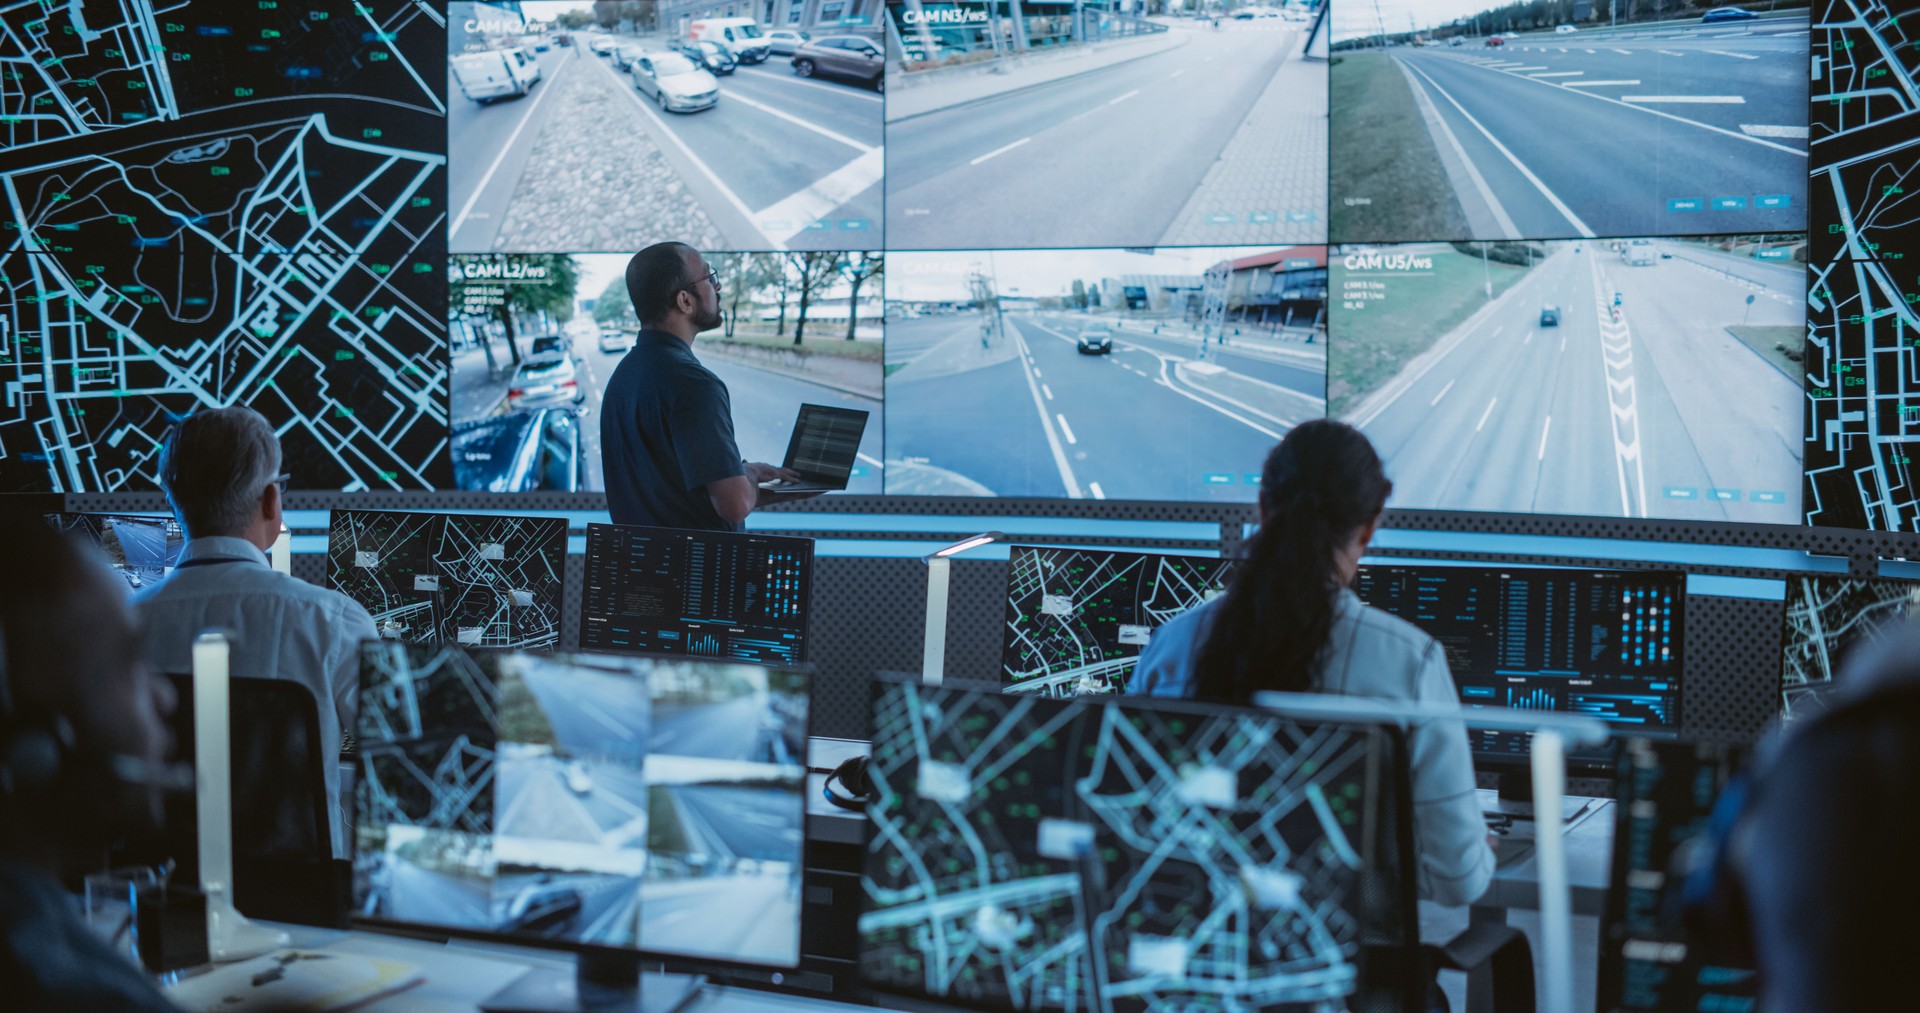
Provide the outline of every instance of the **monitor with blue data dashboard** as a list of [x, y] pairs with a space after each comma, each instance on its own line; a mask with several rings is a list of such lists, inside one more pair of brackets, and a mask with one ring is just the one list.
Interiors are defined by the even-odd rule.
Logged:
[[582, 650], [682, 655], [765, 664], [797, 664], [805, 661], [813, 550], [812, 539], [765, 535], [602, 524], [588, 525], [579, 644]]

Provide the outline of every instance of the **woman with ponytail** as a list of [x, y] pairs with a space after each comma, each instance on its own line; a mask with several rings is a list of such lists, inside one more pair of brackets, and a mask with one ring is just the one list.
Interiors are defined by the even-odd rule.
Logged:
[[[1248, 544], [1227, 593], [1159, 627], [1140, 657], [1128, 690], [1133, 693], [1248, 705], [1260, 691], [1319, 692], [1419, 702], [1457, 709], [1459, 699], [1440, 644], [1416, 627], [1361, 603], [1350, 587], [1392, 487], [1372, 446], [1358, 430], [1335, 420], [1314, 420], [1293, 428], [1265, 460], [1258, 506], [1260, 527]], [[1474, 794], [1474, 778], [1464, 726], [1451, 720], [1416, 724], [1408, 734], [1421, 897], [1445, 904], [1467, 905], [1485, 891], [1496, 865], [1484, 819]]]

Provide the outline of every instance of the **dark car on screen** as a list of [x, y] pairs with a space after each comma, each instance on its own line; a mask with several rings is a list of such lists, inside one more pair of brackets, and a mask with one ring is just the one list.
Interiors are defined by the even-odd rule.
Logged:
[[450, 442], [456, 485], [462, 490], [502, 493], [537, 491], [579, 492], [586, 488], [586, 466], [582, 415], [573, 409], [551, 408], [513, 411], [454, 425]]
[[798, 45], [790, 62], [796, 74], [802, 77], [819, 75], [839, 77], [863, 82], [884, 93], [884, 57], [878, 43], [864, 36], [840, 35], [814, 39]]
[[1558, 306], [1549, 304], [1542, 307], [1538, 324], [1543, 327], [1548, 326], [1558, 326], [1560, 322], [1560, 310]]
[[580, 919], [584, 906], [584, 899], [580, 891], [572, 887], [548, 882], [537, 882], [522, 889], [508, 904], [502, 927], [507, 932], [524, 932], [548, 935], [562, 935], [572, 931]]
[[1701, 19], [1703, 23], [1711, 23], [1759, 19], [1759, 15], [1751, 11], [1736, 7], [1722, 7], [1710, 10], [1703, 14]]
[[712, 41], [696, 40], [684, 40], [675, 44], [674, 50], [685, 56], [698, 66], [715, 75], [730, 75], [737, 69], [739, 62], [733, 53], [726, 47]]

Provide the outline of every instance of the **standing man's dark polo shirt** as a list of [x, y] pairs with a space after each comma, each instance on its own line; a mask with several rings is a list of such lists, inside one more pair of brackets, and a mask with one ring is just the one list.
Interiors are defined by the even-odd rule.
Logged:
[[704, 487], [716, 481], [747, 474], [734, 437], [728, 389], [718, 376], [701, 364], [685, 342], [665, 331], [641, 329], [635, 345], [617, 366], [603, 394], [601, 425], [602, 470], [612, 523], [726, 531], [738, 530], [719, 515]]

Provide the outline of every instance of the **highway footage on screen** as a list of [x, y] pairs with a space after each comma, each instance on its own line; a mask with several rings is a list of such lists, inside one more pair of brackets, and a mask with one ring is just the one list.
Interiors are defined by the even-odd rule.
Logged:
[[1331, 232], [1334, 242], [1679, 235], [1804, 230], [1807, 222], [1809, 20], [1805, 7], [1758, 14], [1738, 7], [1644, 2], [1552, 5], [1563, 22], [1541, 22], [1539, 5], [1495, 0], [1381, 0], [1335, 5], [1331, 68]]
[[807, 689], [804, 675], [735, 665], [494, 652], [382, 642], [363, 645], [356, 831], [355, 905], [362, 917], [788, 966], [797, 960]]
[[[631, 253], [455, 255], [448, 266], [452, 306], [451, 453], [456, 487], [477, 492], [598, 491], [605, 487], [600, 448], [600, 404], [605, 386], [635, 341], [639, 325], [623, 277]], [[717, 274], [723, 323], [698, 337], [693, 351], [729, 388], [736, 441], [744, 459], [779, 465], [803, 403], [866, 410], [871, 415], [846, 491], [881, 493], [882, 301], [885, 257], [875, 252], [812, 251], [793, 253], [712, 252], [705, 257]]]
[[104, 492], [155, 487], [160, 442], [175, 417], [199, 406], [245, 405], [262, 413], [279, 434], [292, 484], [298, 489], [422, 489], [447, 485], [444, 324], [442, 100], [431, 83], [443, 63], [442, 17], [431, 4], [394, 0], [266, 5], [138, 0], [92, 5], [0, 0], [6, 84], [0, 95], [0, 186], [8, 195], [0, 278], [0, 492]]
[[1797, 577], [1788, 581], [1784, 629], [1781, 704], [1782, 720], [1803, 719], [1826, 709], [1826, 694], [1841, 671], [1861, 649], [1879, 641], [1889, 628], [1920, 619], [1920, 580], [1860, 580], [1837, 577]]
[[890, 254], [886, 288], [886, 490], [888, 494], [1253, 501], [1264, 456], [1292, 425], [1325, 415], [1326, 281], [1324, 246], [1102, 250], [993, 250]]
[[886, 205], [889, 249], [1325, 242], [1327, 151], [1326, 5], [1318, 0], [1198, 4], [1013, 4], [962, 0], [886, 5], [903, 52], [899, 70], [888, 75]]
[[1368, 739], [1256, 712], [1060, 701], [887, 682], [875, 683], [872, 832], [863, 871], [865, 902], [859, 923], [861, 976], [870, 986], [992, 1009], [1157, 1011], [1339, 1007], [1360, 981], [1359, 924], [1349, 915], [1348, 893], [1385, 835], [1362, 799], [1369, 763], [1379, 761]]
[[1223, 558], [1118, 552], [1086, 549], [1014, 546], [1009, 557], [1006, 625], [1003, 638], [1002, 679], [1007, 692], [1062, 697], [1093, 693], [1126, 692], [1137, 658], [1160, 626], [1227, 591], [1233, 562]]
[[601, 0], [529, 0], [512, 4], [457, 2], [448, 5], [446, 119], [452, 252], [628, 251], [666, 240], [748, 249], [840, 249], [882, 245], [882, 44], [877, 21], [816, 26], [802, 53], [739, 4]]
[[57, 530], [72, 532], [99, 547], [111, 567], [126, 583], [129, 595], [157, 583], [172, 572], [185, 540], [181, 527], [173, 517], [76, 513], [49, 513], [45, 519]]
[[1920, 94], [1920, 49], [1895, 11], [1903, 6], [1874, 0], [1820, 0], [1816, 3], [1811, 114], [1815, 223], [1809, 285], [1805, 377], [1805, 469], [1804, 520], [1808, 525], [1902, 531], [1920, 530], [1920, 493], [1911, 459], [1920, 451], [1920, 381], [1911, 364], [1912, 349], [1920, 339], [1920, 289], [1910, 265], [1920, 258], [1914, 227], [1915, 178], [1920, 174], [1920, 133], [1913, 129], [1910, 101], [1884, 102], [1884, 96]]
[[1329, 371], [1329, 414], [1361, 427], [1381, 453], [1395, 485], [1392, 504], [1397, 507], [1779, 523], [1797, 523], [1801, 433], [1800, 380], [1806, 245], [1804, 235], [1338, 246], [1331, 259], [1333, 335]]

